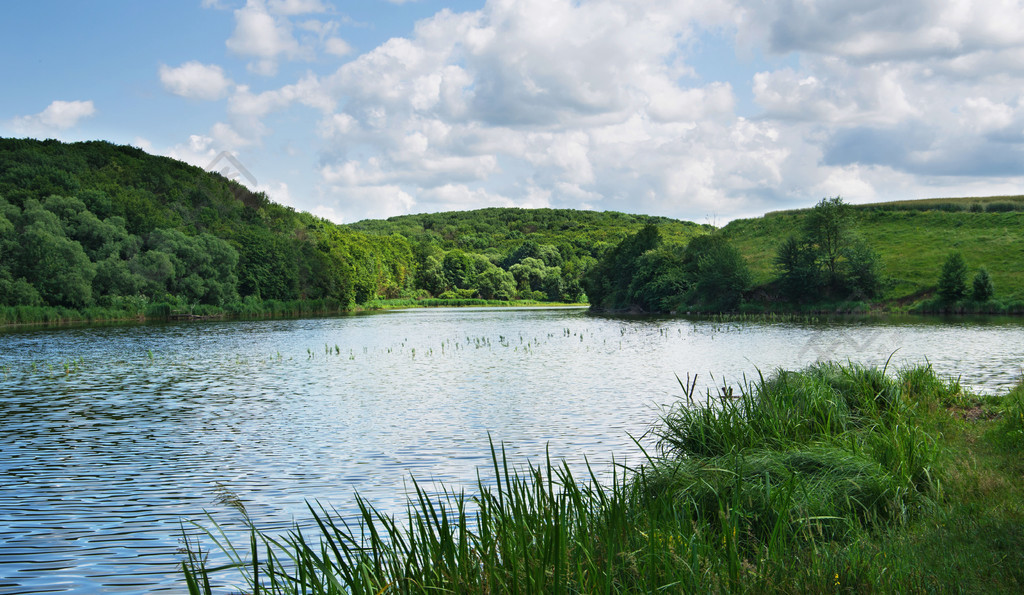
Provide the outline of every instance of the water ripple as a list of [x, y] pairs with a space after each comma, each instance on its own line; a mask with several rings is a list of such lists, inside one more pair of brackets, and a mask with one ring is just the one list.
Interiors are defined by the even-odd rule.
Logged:
[[966, 384], [992, 393], [1019, 379], [1024, 329], [1019, 321], [982, 325], [857, 323], [827, 326], [788, 324], [717, 324], [676, 319], [620, 319], [591, 317], [578, 310], [496, 310], [414, 311], [329, 319], [156, 325], [0, 332], [0, 479], [0, 593], [180, 592], [183, 586], [178, 573], [183, 520], [212, 517], [229, 528], [241, 528], [238, 512], [215, 501], [225, 487], [240, 498], [262, 528], [285, 530], [295, 521], [308, 522], [307, 500], [354, 516], [354, 490], [389, 512], [401, 513], [410, 473], [426, 484], [472, 488], [479, 473], [487, 480], [490, 462], [489, 439], [505, 446], [512, 461], [542, 461], [546, 451], [580, 468], [585, 456], [603, 470], [613, 458], [640, 458], [629, 435], [640, 436], [657, 417], [657, 407], [680, 396], [675, 374], [699, 373], [699, 386], [712, 387], [780, 366], [795, 367], [823, 358], [882, 364], [896, 350], [894, 365], [930, 361], [941, 374], [961, 375]]

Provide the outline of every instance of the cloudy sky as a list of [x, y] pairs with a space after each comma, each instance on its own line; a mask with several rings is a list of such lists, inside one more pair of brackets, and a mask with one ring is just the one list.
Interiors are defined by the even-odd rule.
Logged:
[[4, 3], [0, 11], [0, 136], [108, 140], [205, 166], [228, 150], [251, 175], [237, 178], [285, 204], [341, 222], [403, 214], [500, 206], [576, 208], [655, 214], [717, 224], [782, 208], [812, 205], [822, 197], [840, 195], [850, 202], [1024, 193], [1024, 0], [970, 0], [184, 0], [173, 2], [37, 0]]

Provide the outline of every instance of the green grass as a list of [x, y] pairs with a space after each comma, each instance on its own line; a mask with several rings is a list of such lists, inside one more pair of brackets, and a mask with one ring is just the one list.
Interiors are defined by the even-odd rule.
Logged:
[[[1006, 303], [1024, 299], [1024, 211], [988, 212], [922, 210], [926, 205], [917, 204], [915, 208], [896, 209], [901, 203], [883, 203], [874, 207], [858, 206], [855, 210], [856, 217], [855, 232], [879, 253], [891, 283], [884, 296], [891, 304], [920, 301], [934, 291], [942, 264], [951, 251], [960, 251], [969, 266], [969, 281], [980, 267], [986, 267], [993, 280], [997, 300]], [[761, 218], [732, 221], [722, 229], [741, 252], [751, 268], [754, 284], [768, 283], [775, 274], [773, 262], [780, 244], [802, 226], [807, 211], [788, 211], [768, 214]], [[994, 197], [988, 200], [990, 204], [1010, 203], [1024, 207], [1024, 202], [1012, 202], [1020, 197]], [[971, 205], [984, 199], [955, 199]]]
[[[416, 483], [405, 516], [391, 517], [359, 498], [360, 519], [347, 525], [333, 510], [310, 506], [315, 528], [278, 535], [262, 532], [249, 518], [247, 543], [233, 545], [213, 524], [203, 541], [189, 540], [183, 567], [192, 593], [213, 593], [212, 581], [236, 577], [253, 593], [641, 593], [664, 592], [793, 593], [816, 592], [1020, 592], [1024, 587], [1024, 461], [1024, 386], [1001, 397], [982, 397], [965, 392], [956, 380], [939, 378], [928, 365], [894, 371], [828, 363], [797, 371], [779, 371], [718, 395], [695, 395], [694, 382], [681, 382], [685, 398], [665, 412], [656, 432], [658, 444], [637, 469], [619, 469], [611, 480], [598, 482], [592, 472], [578, 478], [565, 463], [522, 468], [510, 463], [501, 449], [492, 449], [492, 481], [480, 480], [471, 492], [431, 493]], [[228, 564], [209, 568], [199, 547], [211, 541], [229, 556]]]
[[410, 308], [453, 307], [547, 307], [570, 306], [584, 306], [585, 304], [564, 303], [556, 302], [542, 302], [534, 300], [489, 300], [473, 298], [455, 298], [451, 299], [437, 298], [399, 298], [395, 299], [386, 299], [374, 300], [361, 307], [367, 310]]

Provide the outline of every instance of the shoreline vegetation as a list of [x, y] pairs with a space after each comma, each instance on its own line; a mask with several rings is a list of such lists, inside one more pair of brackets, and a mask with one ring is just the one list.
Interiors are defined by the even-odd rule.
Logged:
[[141, 309], [120, 309], [93, 307], [81, 310], [59, 307], [31, 306], [0, 306], [0, 327], [77, 325], [143, 322], [274, 319], [298, 318], [310, 316], [338, 316], [393, 309], [473, 307], [533, 308], [540, 307], [573, 307], [586, 308], [587, 304], [530, 300], [490, 300], [467, 298], [398, 298], [375, 300], [353, 308], [341, 308], [339, 304], [326, 300], [307, 300], [254, 302], [220, 307], [198, 305], [178, 306], [164, 303], [151, 305]]
[[[1024, 418], [1024, 381], [1003, 395], [979, 396], [964, 390], [957, 379], [941, 378], [927, 365], [894, 370], [821, 362], [799, 371], [780, 371], [705, 395], [695, 393], [696, 378], [679, 380], [683, 395], [652, 429], [643, 465], [616, 468], [613, 478], [600, 482], [591, 468], [580, 478], [565, 464], [547, 460], [536, 466], [519, 467], [492, 443], [492, 480], [480, 479], [472, 491], [430, 491], [414, 480], [405, 515], [388, 516], [357, 496], [361, 518], [347, 522], [323, 506], [310, 504], [313, 527], [281, 534], [263, 532], [246, 513], [244, 503], [226, 492], [218, 502], [236, 508], [246, 529], [242, 543], [232, 543], [220, 527], [197, 523], [200, 534], [185, 529], [182, 570], [191, 592], [338, 593], [517, 592], [580, 593], [725, 592], [729, 593], [922, 592], [1020, 592], [1024, 587]], [[215, 567], [207, 564], [210, 546], [227, 556], [228, 562]]]
[[588, 303], [538, 301], [534, 300], [487, 300], [471, 298], [395, 298], [375, 300], [353, 308], [341, 308], [331, 302], [298, 300], [285, 302], [272, 300], [256, 305], [252, 303], [242, 307], [214, 307], [206, 306], [178, 307], [167, 304], [155, 304], [143, 310], [93, 307], [80, 310], [61, 307], [29, 306], [0, 306], [0, 328], [79, 326], [115, 324], [187, 321], [262, 320], [351, 315], [389, 310], [429, 308], [588, 308], [596, 315], [621, 316], [684, 317], [725, 322], [821, 322], [850, 318], [883, 319], [893, 316], [956, 317], [1024, 316], [1024, 304], [1002, 304], [995, 302], [980, 304], [963, 303], [956, 307], [926, 307], [886, 309], [859, 302], [848, 302], [824, 306], [820, 304], [796, 308], [759, 308], [745, 305], [734, 312], [723, 312], [698, 308], [683, 311], [651, 312], [634, 309], [596, 310]]

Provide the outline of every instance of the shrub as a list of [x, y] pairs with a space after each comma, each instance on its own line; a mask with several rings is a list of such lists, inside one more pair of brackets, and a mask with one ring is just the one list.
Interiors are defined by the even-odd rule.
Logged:
[[966, 264], [962, 256], [959, 252], [953, 252], [948, 257], [942, 267], [938, 285], [938, 292], [940, 297], [944, 300], [950, 302], [960, 301], [967, 293], [966, 280], [967, 269]]
[[994, 294], [994, 287], [990, 276], [985, 268], [981, 268], [975, 276], [972, 283], [972, 299], [979, 302], [985, 302], [992, 298]]
[[1014, 203], [1010, 202], [995, 202], [986, 204], [986, 212], [1011, 212], [1017, 210], [1018, 205]]

